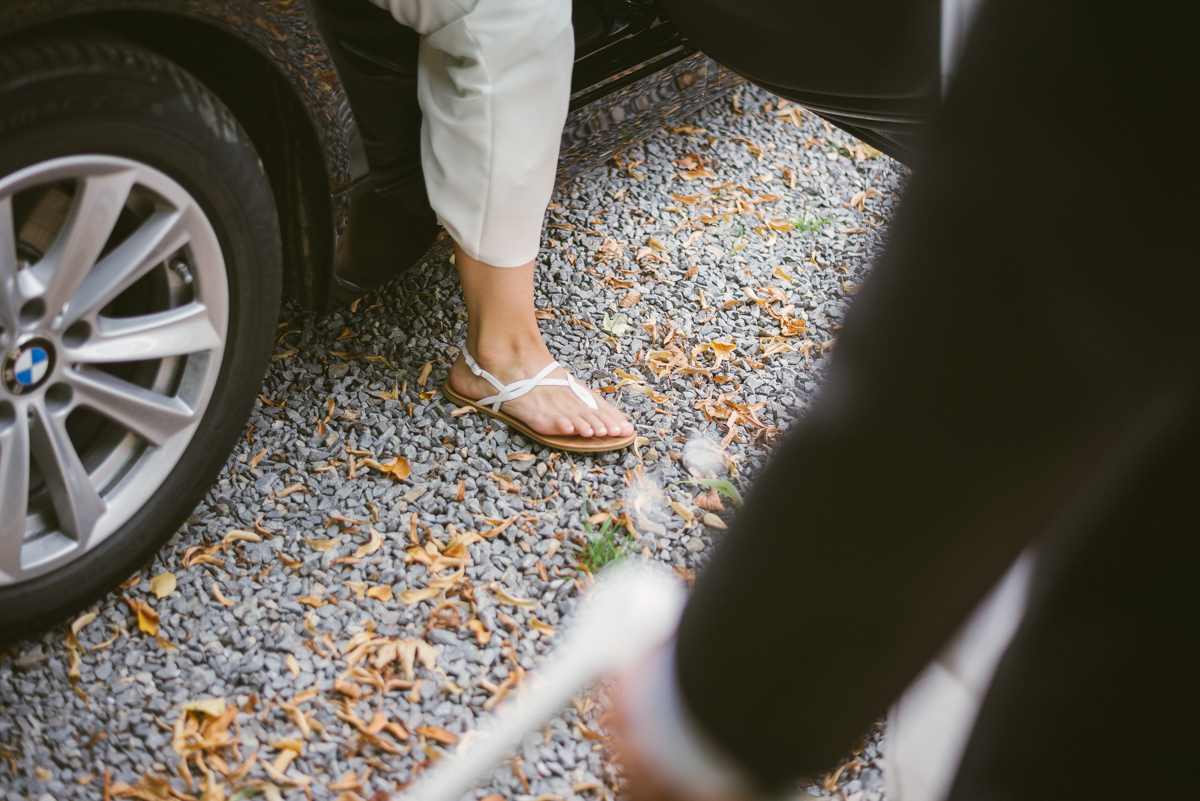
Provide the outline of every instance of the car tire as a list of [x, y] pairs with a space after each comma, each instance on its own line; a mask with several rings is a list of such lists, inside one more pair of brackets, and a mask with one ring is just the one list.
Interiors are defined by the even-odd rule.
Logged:
[[[47, 173], [50, 189], [14, 189], [7, 212], [16, 221], [21, 203], [59, 191], [84, 210], [61, 225], [83, 217], [93, 174], [134, 176], [114, 231], [186, 208], [188, 243], [153, 267], [87, 323], [63, 330], [55, 369], [76, 382], [85, 373], [103, 384], [116, 374], [123, 392], [161, 394], [147, 403], [177, 405], [180, 422], [159, 429], [137, 419], [126, 429], [94, 411], [75, 383], [31, 388], [17, 371], [35, 345], [13, 345], [25, 321], [43, 311], [16, 280], [0, 286], [0, 302], [13, 297], [4, 385], [0, 383], [0, 448], [9, 441], [14, 464], [29, 453], [27, 514], [49, 521], [40, 533], [28, 528], [12, 562], [13, 539], [8, 541], [10, 573], [0, 576], [0, 641], [9, 641], [58, 622], [107, 593], [141, 567], [179, 527], [208, 491], [241, 433], [260, 386], [273, 342], [281, 289], [281, 234], [271, 187], [253, 145], [232, 114], [193, 77], [156, 53], [100, 32], [9, 42], [0, 51], [0, 181]], [[145, 300], [158, 304], [144, 314], [172, 314], [190, 303], [210, 315], [207, 329], [224, 339], [200, 339], [211, 347], [201, 353], [174, 354], [163, 344], [160, 358], [91, 367], [70, 362], [79, 354], [101, 354], [89, 339], [121, 316], [124, 304]], [[64, 411], [61, 422], [102, 504], [89, 519], [112, 528], [101, 539], [74, 507], [58, 505], [70, 485], [70, 456], [48, 468], [38, 460], [55, 438], [45, 432], [63, 402], [71, 403], [72, 423]], [[72, 296], [57, 319], [45, 311], [48, 326], [58, 325], [83, 302]], [[41, 260], [24, 265], [17, 254], [11, 274], [33, 274]], [[105, 239], [99, 259], [125, 243], [114, 232]], [[91, 471], [96, 464], [111, 472], [106, 490]], [[30, 553], [59, 555], [25, 568]], [[90, 170], [77, 179], [55, 178], [74, 168]], [[143, 443], [137, 436], [143, 423], [156, 433]], [[27, 259], [49, 259], [55, 244]], [[100, 268], [85, 267], [82, 288]], [[5, 242], [5, 220], [0, 217], [0, 247]], [[0, 509], [0, 520], [13, 517], [11, 509]], [[170, 464], [156, 473], [135, 473]]]

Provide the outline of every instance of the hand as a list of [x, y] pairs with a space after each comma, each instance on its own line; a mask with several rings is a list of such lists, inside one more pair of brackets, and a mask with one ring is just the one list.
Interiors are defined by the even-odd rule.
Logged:
[[619, 677], [611, 697], [614, 705], [609, 726], [619, 753], [619, 760], [625, 780], [624, 795], [632, 801], [754, 801], [750, 796], [715, 793], [698, 795], [693, 792], [683, 791], [664, 780], [662, 776], [646, 758], [644, 752], [637, 745], [638, 738], [625, 699], [631, 694], [622, 690], [633, 680], [640, 665]]

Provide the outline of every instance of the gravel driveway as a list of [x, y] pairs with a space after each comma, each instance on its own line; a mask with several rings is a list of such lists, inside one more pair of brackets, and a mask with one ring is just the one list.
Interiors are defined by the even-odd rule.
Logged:
[[[804, 111], [745, 87], [561, 189], [553, 200], [539, 266], [539, 304], [551, 348], [579, 377], [605, 389], [632, 416], [643, 438], [628, 452], [591, 459], [550, 452], [476, 414], [455, 416], [437, 391], [465, 334], [465, 311], [449, 256], [433, 259], [351, 310], [322, 317], [284, 308], [276, 354], [244, 438], [210, 494], [152, 564], [70, 626], [25, 642], [0, 657], [0, 787], [5, 798], [90, 799], [107, 798], [267, 797], [386, 799], [441, 752], [454, 751], [553, 645], [595, 568], [617, 554], [662, 561], [689, 579], [700, 568], [733, 511], [727, 494], [679, 481], [723, 477], [744, 491], [791, 417], [817, 390], [844, 311], [879, 246], [907, 171]], [[601, 730], [602, 700], [593, 692], [537, 733], [476, 792], [521, 800], [607, 799], [618, 779]], [[851, 801], [880, 799], [878, 730], [836, 782]]]

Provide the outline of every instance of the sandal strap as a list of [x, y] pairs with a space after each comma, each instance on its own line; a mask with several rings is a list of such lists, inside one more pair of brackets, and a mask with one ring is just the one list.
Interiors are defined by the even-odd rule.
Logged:
[[566, 379], [552, 378], [547, 377], [553, 370], [561, 366], [556, 360], [552, 361], [531, 378], [519, 380], [506, 385], [489, 372], [481, 367], [471, 355], [464, 345], [462, 351], [467, 365], [475, 375], [484, 378], [497, 390], [497, 394], [476, 401], [481, 405], [490, 405], [493, 411], [499, 411], [501, 404], [519, 397], [539, 386], [567, 386], [577, 398], [592, 410], [598, 410], [598, 405], [592, 393], [583, 386], [564, 368]]

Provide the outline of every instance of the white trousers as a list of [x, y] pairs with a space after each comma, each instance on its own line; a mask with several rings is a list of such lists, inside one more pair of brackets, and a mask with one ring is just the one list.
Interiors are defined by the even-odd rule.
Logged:
[[553, 187], [562, 130], [567, 115], [574, 50], [570, 0], [370, 0], [422, 36], [418, 70], [418, 99], [424, 115], [421, 146], [422, 162], [431, 205], [458, 245], [471, 257], [497, 267], [516, 267], [533, 260], [538, 252], [542, 222]]

